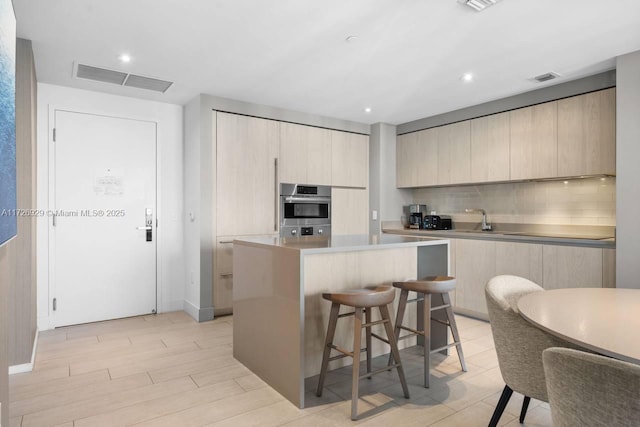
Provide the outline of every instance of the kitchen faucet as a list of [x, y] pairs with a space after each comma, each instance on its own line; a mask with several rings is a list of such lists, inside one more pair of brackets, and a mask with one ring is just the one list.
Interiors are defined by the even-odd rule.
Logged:
[[465, 212], [470, 213], [476, 212], [482, 214], [482, 221], [481, 230], [484, 231], [491, 231], [492, 229], [492, 225], [487, 223], [486, 218], [486, 213], [484, 209], [478, 209], [474, 208], [472, 209], [465, 209]]

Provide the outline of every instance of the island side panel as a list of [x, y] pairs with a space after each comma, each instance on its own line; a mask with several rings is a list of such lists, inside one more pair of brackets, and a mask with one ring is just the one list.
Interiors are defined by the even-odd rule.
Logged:
[[299, 407], [303, 406], [302, 353], [300, 291], [300, 251], [273, 246], [257, 246], [234, 243], [234, 287], [233, 291], [234, 301], [233, 356], [285, 397]]
[[[319, 374], [321, 366], [322, 356], [331, 303], [322, 298], [322, 292], [333, 292], [375, 285], [390, 285], [395, 281], [416, 279], [418, 270], [416, 246], [412, 247], [314, 254], [303, 255], [304, 323], [304, 378]], [[347, 349], [353, 348], [353, 316], [339, 319], [334, 342], [339, 346]], [[389, 353], [389, 345], [373, 338], [372, 350], [374, 356]], [[409, 304], [404, 322], [415, 325], [416, 319], [416, 304]], [[349, 357], [330, 362], [329, 369], [332, 370], [352, 363]], [[397, 289], [397, 295], [390, 313], [394, 322], [400, 291]], [[416, 345], [415, 337], [400, 342], [400, 348]], [[378, 325], [371, 329], [380, 336], [386, 336], [382, 326]], [[374, 320], [380, 319], [380, 312], [376, 309], [372, 311]], [[350, 311], [348, 307], [343, 307], [341, 313]]]
[[[444, 245], [418, 247], [418, 278], [424, 278], [430, 276], [450, 276], [454, 275], [451, 268], [450, 261], [450, 244]], [[431, 350], [443, 347], [449, 343], [449, 333], [448, 328], [440, 323], [432, 322], [431, 333]], [[446, 323], [446, 314], [444, 310], [438, 310], [431, 313], [431, 317]], [[444, 305], [444, 303], [441, 295], [432, 295], [431, 307]], [[423, 314], [421, 309], [417, 314], [417, 320], [419, 326], [423, 321]], [[418, 345], [424, 345], [424, 339], [421, 335], [417, 340]], [[455, 301], [455, 292], [450, 292], [450, 296], [452, 303]], [[450, 349], [445, 349], [441, 353], [446, 354], [450, 354]]]

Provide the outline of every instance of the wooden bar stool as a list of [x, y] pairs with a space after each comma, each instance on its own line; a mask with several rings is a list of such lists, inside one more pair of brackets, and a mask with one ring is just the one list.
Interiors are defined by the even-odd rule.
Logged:
[[[357, 409], [359, 380], [363, 378], [370, 378], [374, 375], [388, 370], [393, 367], [397, 368], [399, 377], [405, 397], [410, 397], [392, 326], [387, 305], [392, 302], [395, 296], [395, 289], [389, 286], [379, 286], [379, 287], [346, 291], [339, 293], [323, 293], [323, 298], [332, 302], [330, 315], [324, 349], [322, 364], [317, 391], [317, 396], [321, 396], [329, 362], [348, 356], [353, 358], [352, 375], [352, 391], [351, 420], [357, 420]], [[354, 344], [353, 351], [348, 351], [334, 345], [333, 340], [338, 319], [346, 316], [355, 316], [354, 329]], [[391, 351], [389, 366], [373, 372], [371, 370], [371, 340], [372, 336], [390, 345]], [[384, 324], [388, 340], [371, 332], [371, 327], [378, 324]], [[366, 374], [360, 376], [360, 355], [361, 351], [366, 351]], [[381, 320], [371, 321], [371, 309], [377, 306], [381, 314]], [[354, 312], [339, 314], [341, 304], [355, 308]], [[362, 328], [366, 328], [366, 349], [361, 349], [361, 342]], [[343, 354], [329, 357], [332, 349]], [[366, 315], [366, 323], [362, 324], [363, 311]], [[391, 360], [395, 360], [395, 364], [391, 364]]]
[[[420, 335], [424, 337], [424, 388], [430, 388], [430, 354], [442, 351], [453, 346], [456, 346], [462, 370], [467, 371], [459, 335], [449, 296], [449, 292], [455, 289], [456, 278], [445, 276], [432, 276], [423, 279], [392, 283], [394, 287], [401, 289], [401, 293], [395, 325], [395, 336], [398, 341], [415, 335]], [[430, 351], [431, 320], [443, 324], [451, 328], [454, 342]], [[407, 304], [423, 301], [423, 331], [413, 329], [402, 324]], [[430, 312], [445, 309], [447, 321], [431, 318]], [[441, 294], [444, 305], [431, 307], [431, 298], [432, 294]], [[408, 300], [408, 295], [410, 291], [416, 292], [419, 296], [413, 300]], [[401, 329], [411, 333], [400, 337]], [[388, 365], [391, 365], [391, 358]]]

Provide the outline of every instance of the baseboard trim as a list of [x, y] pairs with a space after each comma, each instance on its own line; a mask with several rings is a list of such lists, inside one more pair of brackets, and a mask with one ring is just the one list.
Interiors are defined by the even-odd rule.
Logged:
[[28, 363], [17, 365], [9, 366], [9, 375], [13, 375], [16, 374], [29, 372], [33, 371], [38, 342], [39, 330], [36, 328], [33, 345], [31, 359], [30, 363]]
[[196, 306], [190, 302], [185, 300], [184, 302], [184, 306], [183, 310], [198, 322], [202, 322], [206, 321], [213, 320], [214, 316], [214, 311], [213, 307], [200, 308]]

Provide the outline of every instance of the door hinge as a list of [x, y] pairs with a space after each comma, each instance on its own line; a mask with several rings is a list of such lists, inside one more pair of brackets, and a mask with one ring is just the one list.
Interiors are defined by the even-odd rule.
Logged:
[[56, 224], [56, 216], [54, 213], [52, 216], [52, 224], [55, 228]]
[[56, 142], [56, 128], [53, 128], [53, 142]]
[[57, 298], [53, 298], [53, 311], [56, 311], [57, 309]]

